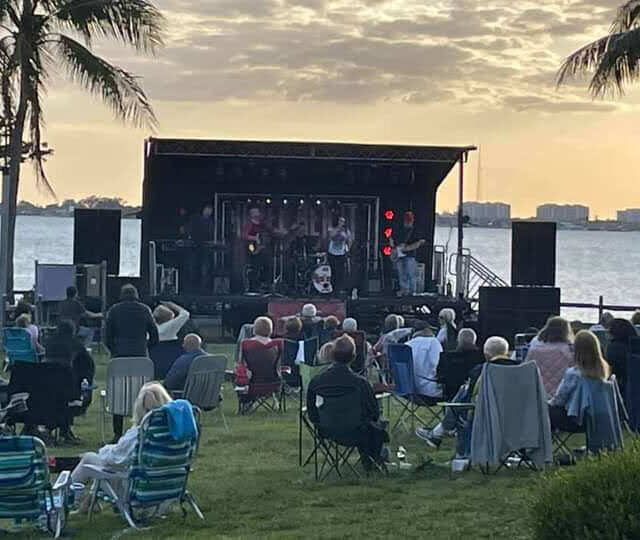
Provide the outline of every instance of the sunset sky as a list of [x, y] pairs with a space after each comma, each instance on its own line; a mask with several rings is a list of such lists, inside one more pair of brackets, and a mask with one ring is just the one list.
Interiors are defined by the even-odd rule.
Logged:
[[[282, 139], [427, 144], [480, 145], [482, 154], [481, 199], [510, 201], [515, 215], [530, 216], [538, 203], [549, 201], [585, 203], [592, 207], [592, 216], [611, 217], [617, 208], [640, 207], [638, 144], [640, 137], [640, 91], [634, 90], [613, 101], [591, 101], [583, 81], [556, 92], [553, 78], [564, 56], [606, 31], [621, 0], [239, 0], [157, 0], [168, 19], [168, 42], [155, 58], [142, 57], [112, 44], [100, 45], [101, 54], [140, 75], [154, 103], [160, 124], [157, 136], [217, 138]], [[47, 141], [56, 150], [46, 167], [59, 199], [95, 194], [120, 196], [135, 204], [141, 200], [142, 141], [150, 132], [124, 127], [95, 99], [56, 78], [51, 82], [45, 104]], [[456, 205], [455, 178], [452, 174], [440, 192], [439, 210], [451, 209]], [[31, 174], [24, 174], [21, 198], [48, 203], [35, 187]], [[477, 155], [468, 167], [466, 199], [476, 200]]]

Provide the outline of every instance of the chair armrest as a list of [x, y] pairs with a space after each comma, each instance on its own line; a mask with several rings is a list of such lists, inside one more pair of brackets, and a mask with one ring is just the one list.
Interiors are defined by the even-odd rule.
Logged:
[[128, 478], [129, 474], [127, 470], [123, 471], [119, 471], [102, 467], [97, 465], [88, 465], [88, 464], [83, 466], [90, 470], [91, 470], [94, 475], [97, 479], [124, 479]]
[[71, 472], [67, 470], [60, 472], [52, 488], [53, 491], [57, 491], [66, 488], [70, 486], [72, 482], [71, 477]]
[[174, 390], [170, 391], [170, 393], [174, 400], [175, 399], [179, 399], [183, 397], [184, 397], [185, 391], [183, 390]]
[[475, 403], [466, 402], [438, 402], [437, 405], [441, 407], [447, 407], [455, 409], [475, 409], [476, 405]]

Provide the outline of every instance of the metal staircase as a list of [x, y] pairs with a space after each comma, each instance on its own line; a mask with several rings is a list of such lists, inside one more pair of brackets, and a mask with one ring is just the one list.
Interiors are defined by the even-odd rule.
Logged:
[[479, 289], [486, 286], [495, 287], [509, 287], [508, 283], [479, 260], [471, 255], [470, 250], [465, 249], [460, 257], [457, 253], [450, 255], [449, 260], [449, 274], [455, 277], [456, 287], [456, 297], [462, 296], [470, 302], [472, 308], [477, 309], [479, 302]]

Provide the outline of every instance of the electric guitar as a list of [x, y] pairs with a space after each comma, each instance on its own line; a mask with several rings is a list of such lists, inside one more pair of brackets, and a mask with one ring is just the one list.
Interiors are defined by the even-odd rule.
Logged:
[[418, 240], [413, 243], [408, 245], [404, 244], [395, 245], [392, 237], [390, 243], [392, 247], [391, 260], [395, 263], [400, 259], [404, 258], [421, 247], [427, 242], [423, 239]]

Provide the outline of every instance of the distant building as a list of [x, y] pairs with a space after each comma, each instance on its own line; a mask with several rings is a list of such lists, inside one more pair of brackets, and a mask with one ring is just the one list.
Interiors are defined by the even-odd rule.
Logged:
[[489, 222], [503, 220], [507, 221], [511, 219], [511, 207], [507, 204], [499, 202], [465, 202], [463, 205], [463, 213], [470, 218], [470, 222]]
[[540, 220], [573, 223], [581, 223], [589, 221], [589, 208], [582, 205], [567, 205], [545, 204], [537, 207], [536, 218]]
[[640, 209], [627, 209], [625, 210], [619, 210], [617, 213], [617, 221], [623, 223], [640, 223]]

